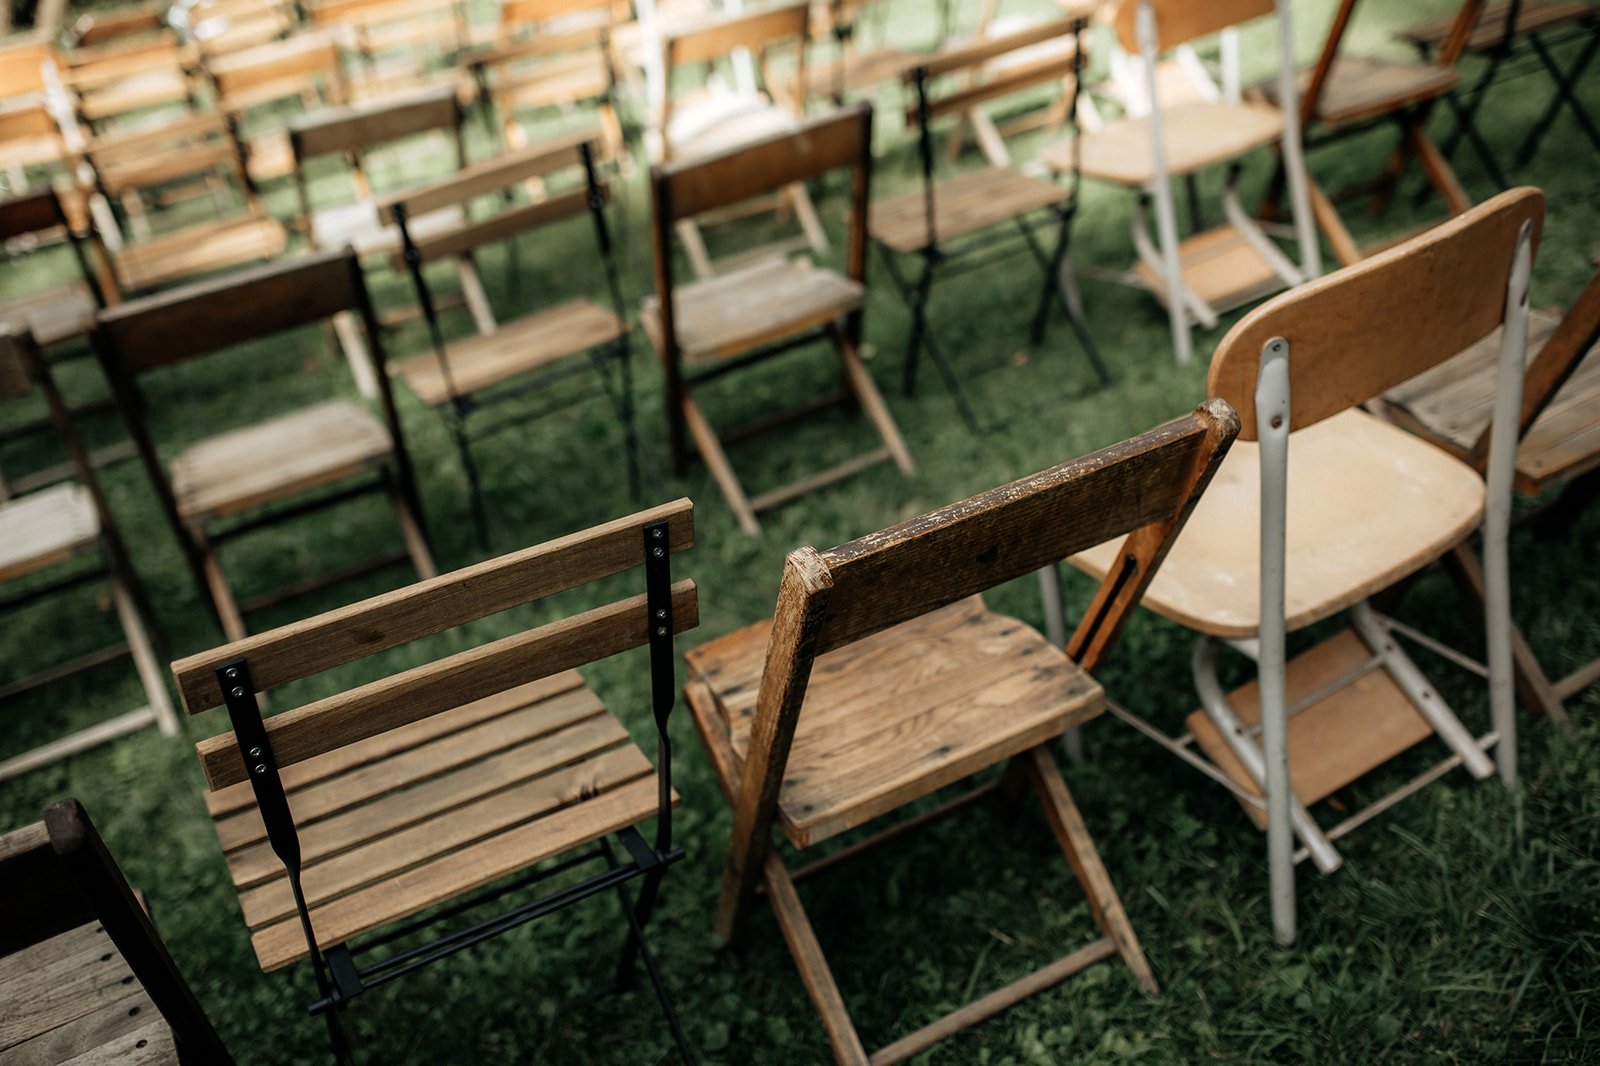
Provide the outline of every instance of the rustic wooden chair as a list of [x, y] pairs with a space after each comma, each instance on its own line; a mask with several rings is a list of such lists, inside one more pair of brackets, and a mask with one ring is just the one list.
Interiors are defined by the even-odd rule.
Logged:
[[[76, 479], [9, 499], [0, 494], [0, 581], [10, 584], [27, 575], [34, 580], [0, 600], [0, 609], [9, 613], [102, 577], [107, 583], [125, 640], [0, 686], [0, 700], [12, 712], [14, 698], [45, 685], [114, 662], [125, 655], [132, 658], [147, 704], [0, 762], [0, 780], [26, 772], [154, 723], [166, 736], [176, 734], [177, 720], [160, 670], [147, 599], [125, 551], [85, 451], [69, 419], [66, 406], [35, 343], [26, 332], [15, 334], [0, 326], [0, 398], [9, 399], [36, 388], [42, 396], [71, 460]], [[71, 562], [97, 552], [100, 559], [90, 572]], [[50, 568], [66, 571], [48, 582], [40, 582], [38, 575]]]
[[[556, 399], [550, 391], [557, 380], [592, 368], [623, 425], [630, 487], [639, 492], [638, 438], [634, 417], [630, 347], [616, 255], [604, 210], [610, 190], [595, 171], [598, 137], [577, 135], [527, 147], [469, 167], [453, 178], [385, 199], [379, 211], [398, 225], [402, 238], [401, 262], [409, 270], [432, 342], [432, 351], [396, 362], [391, 368], [426, 405], [446, 411], [472, 491], [480, 537], [487, 539], [489, 518], [478, 470], [471, 453], [472, 438], [523, 426], [529, 417], [569, 409], [577, 398], [566, 392]], [[610, 308], [584, 297], [565, 300], [503, 322], [497, 319], [481, 286], [472, 257], [488, 245], [510, 242], [533, 231], [586, 213], [594, 228], [598, 256], [604, 268]], [[477, 328], [476, 335], [455, 341], [445, 340], [437, 300], [423, 268], [430, 262], [453, 260]], [[465, 212], [472, 201], [489, 196], [507, 198], [501, 212], [428, 235], [413, 237], [408, 219], [451, 205]], [[542, 391], [547, 397], [530, 413], [510, 417], [474, 432], [468, 421], [482, 408]], [[508, 199], [513, 188], [536, 181], [546, 195], [525, 204]]]
[[[95, 225], [93, 237], [109, 268], [108, 303], [244, 265], [271, 259], [282, 253], [288, 237], [283, 225], [266, 213], [246, 166], [236, 132], [224, 116], [204, 113], [156, 127], [93, 138], [82, 151], [94, 183], [88, 188]], [[203, 187], [216, 206], [212, 218], [166, 225], [167, 212], [148, 211], [145, 200], [182, 185]]]
[[[209, 807], [260, 965], [269, 972], [310, 957], [321, 997], [310, 1009], [325, 1016], [339, 1058], [347, 1057], [338, 1014], [360, 994], [496, 934], [608, 890], [616, 890], [628, 931], [619, 975], [625, 980], [642, 955], [682, 1057], [691, 1057], [643, 936], [664, 872], [684, 854], [673, 845], [669, 716], [675, 701], [673, 634], [698, 624], [696, 584], [671, 580], [671, 556], [694, 545], [692, 504], [679, 500], [181, 660], [173, 665], [184, 707], [192, 714], [225, 704], [233, 729], [198, 745]], [[303, 678], [643, 565], [644, 592], [445, 657], [262, 720], [253, 692]], [[656, 769], [574, 668], [647, 644], [651, 652], [650, 694], [659, 745]], [[605, 869], [463, 929], [461, 915], [549, 877], [600, 860]], [[405, 947], [436, 924], [457, 927], [439, 939]], [[653, 845], [635, 826], [656, 817]], [[423, 921], [407, 921], [448, 901], [450, 907]], [[476, 891], [513, 875], [518, 879], [483, 893]], [[625, 886], [642, 880], [636, 903]]]
[[69, 798], [45, 809], [44, 820], [0, 836], [0, 897], [8, 917], [0, 937], [0, 994], [6, 1004], [6, 1026], [0, 1032], [0, 1060], [16, 1064], [177, 1063], [187, 1066], [232, 1066], [233, 1060], [163, 944], [135, 889], [131, 888], [81, 805]]
[[[413, 474], [384, 369], [384, 356], [367, 290], [356, 257], [348, 251], [301, 257], [124, 304], [99, 315], [94, 342], [121, 414], [188, 563], [229, 640], [245, 636], [244, 616], [251, 611], [408, 558], [423, 578], [434, 574]], [[330, 399], [266, 419], [235, 391], [224, 421], [235, 428], [187, 442], [166, 466], [156, 450], [140, 377], [252, 341], [324, 322], [340, 311], [351, 311], [363, 322], [378, 374], [379, 415], [352, 399]], [[369, 492], [382, 492], [391, 498], [407, 549], [241, 603], [237, 601], [218, 558], [218, 548], [246, 533], [308, 514]], [[177, 410], [156, 412], [170, 420]], [[196, 411], [184, 412], [191, 425]]]
[[66, 54], [67, 64], [60, 72], [61, 84], [71, 95], [71, 106], [76, 117], [93, 134], [109, 133], [136, 115], [160, 108], [186, 115], [196, 113], [200, 102], [196, 74], [198, 57], [193, 48], [166, 34], [130, 47], [119, 47], [109, 52], [87, 51]]
[[[745, 533], [760, 534], [758, 513], [889, 459], [908, 476], [915, 465], [889, 410], [858, 353], [865, 293], [866, 240], [871, 168], [871, 108], [863, 103], [780, 134], [705, 158], [651, 168], [653, 253], [656, 295], [644, 301], [640, 317], [665, 368], [667, 413], [673, 470], [680, 477], [687, 468], [687, 435], [691, 436]], [[675, 283], [672, 238], [677, 222], [846, 167], [852, 170], [852, 213], [845, 274], [813, 265], [808, 258], [768, 258], [736, 271], [682, 285]], [[784, 486], [749, 497], [732, 468], [722, 442], [780, 426], [833, 403], [858, 403], [881, 439], [883, 446]], [[737, 430], [718, 434], [693, 395], [700, 386], [757, 362], [824, 338], [834, 345], [842, 364], [843, 387], [825, 399], [805, 403]]]
[[[997, 254], [1026, 251], [1036, 259], [1044, 276], [1032, 330], [1033, 343], [1042, 342], [1051, 300], [1059, 301], [1101, 384], [1111, 380], [1073, 292], [1062, 282], [1077, 191], [1009, 165], [987, 167], [941, 179], [936, 174], [933, 123], [952, 116], [965, 120], [980, 103], [996, 100], [1077, 74], [1081, 53], [1075, 48], [1053, 53], [1043, 62], [1026, 64], [994, 77], [983, 76], [988, 63], [1040, 43], [1078, 35], [1085, 20], [1080, 16], [1049, 20], [1012, 33], [957, 46], [924, 60], [908, 75], [918, 96], [906, 119], [918, 128], [922, 183], [919, 189], [874, 204], [871, 233], [894, 283], [913, 313], [903, 381], [906, 394], [913, 393], [921, 352], [928, 352], [970, 429], [982, 431], [952, 364], [928, 323], [928, 302], [937, 279], [990, 265]], [[901, 266], [898, 257], [921, 259], [921, 271], [913, 280]]]
[[[1523, 385], [1514, 481], [1517, 492], [1535, 497], [1556, 486], [1563, 486], [1561, 509], [1570, 515], [1592, 501], [1600, 480], [1600, 354], [1600, 276], [1596, 275], [1564, 317], [1548, 311], [1530, 315], [1528, 347], [1531, 356]], [[1385, 410], [1396, 421], [1483, 472], [1491, 450], [1493, 411], [1497, 401], [1499, 336], [1492, 335], [1453, 358], [1384, 394]], [[1515, 628], [1512, 637], [1518, 688], [1526, 705], [1570, 730], [1563, 703], [1600, 679], [1600, 659], [1581, 666], [1564, 678], [1552, 681]], [[1453, 549], [1449, 559], [1468, 592], [1480, 601], [1485, 595], [1483, 572], [1475, 553], [1463, 544]]]
[[[810, 0], [795, 0], [696, 20], [670, 22], [660, 34], [662, 84], [652, 87], [651, 116], [645, 139], [649, 158], [660, 163], [684, 162], [719, 154], [735, 147], [795, 130], [801, 121], [801, 101], [784, 101], [774, 94], [785, 84], [803, 84]], [[702, 227], [746, 217], [767, 209], [763, 203], [741, 204], [737, 210], [712, 213], [700, 219], [684, 217], [678, 226], [680, 241], [698, 277], [705, 278], [742, 265], [754, 257], [807, 248], [819, 254], [828, 250], [828, 240], [806, 187], [797, 183], [779, 190], [774, 207], [792, 212], [801, 234], [720, 261], [712, 258], [701, 231]], [[784, 54], [794, 55], [793, 77], [787, 82], [773, 65]], [[685, 68], [703, 69], [707, 77], [696, 88], [685, 90]]]
[[[1329, 195], [1312, 179], [1306, 178], [1311, 206], [1318, 224], [1342, 265], [1356, 263], [1364, 254], [1338, 214], [1335, 202], [1366, 193], [1375, 193], [1374, 211], [1381, 211], [1413, 156], [1454, 217], [1472, 204], [1450, 164], [1428, 136], [1425, 126], [1435, 104], [1455, 88], [1460, 77], [1455, 67], [1486, 0], [1464, 0], [1445, 42], [1429, 62], [1408, 62], [1345, 54], [1341, 47], [1358, 0], [1341, 0], [1315, 67], [1302, 74], [1298, 111], [1308, 150], [1328, 145], [1390, 121], [1398, 126], [1402, 140], [1380, 176], [1372, 182]], [[1267, 96], [1286, 101], [1288, 97], [1276, 86], [1264, 85]]]
[[286, 107], [302, 111], [348, 103], [349, 94], [338, 43], [332, 35], [309, 33], [232, 52], [209, 60], [204, 67], [216, 94], [216, 108], [236, 121], [246, 150], [248, 172], [254, 182], [263, 183], [291, 176], [295, 171], [295, 159], [288, 133]]
[[[1518, 56], [1522, 43], [1555, 85], [1556, 95], [1527, 133], [1515, 156], [1515, 166], [1526, 166], [1565, 105], [1590, 141], [1600, 151], [1600, 130], [1573, 90], [1600, 47], [1600, 9], [1581, 0], [1498, 0], [1483, 7], [1462, 48], [1462, 56], [1477, 56], [1484, 64], [1472, 86], [1460, 92], [1453, 90], [1444, 97], [1458, 123], [1439, 149], [1447, 160], [1463, 138], [1469, 142], [1498, 186], [1509, 185], [1496, 158], [1474, 124], [1483, 100], [1497, 79], [1509, 80], [1517, 69], [1531, 66]], [[1407, 28], [1399, 36], [1416, 48], [1424, 61], [1446, 45], [1456, 22], [1455, 17], [1425, 21]], [[1584, 42], [1568, 68], [1562, 68], [1553, 51], [1572, 39]]]
[[519, 115], [554, 110], [592, 112], [601, 126], [606, 157], [621, 160], [626, 157], [625, 136], [614, 99], [616, 78], [609, 43], [617, 5], [611, 0], [502, 0], [498, 37], [492, 46], [466, 57], [479, 87], [479, 102], [492, 107], [499, 120], [505, 145], [516, 149], [530, 142]]
[[[1192, 357], [1191, 325], [1215, 328], [1220, 313], [1320, 274], [1320, 254], [1307, 196], [1297, 114], [1291, 103], [1295, 92], [1289, 6], [1281, 0], [1245, 0], [1207, 5], [1203, 12], [1176, 0], [1124, 0], [1116, 11], [1116, 31], [1123, 48], [1141, 56], [1147, 99], [1157, 102], [1147, 115], [1118, 120], [1044, 153], [1044, 160], [1061, 172], [1077, 163], [1086, 176], [1135, 190], [1141, 195], [1131, 230], [1138, 261], [1127, 281], [1151, 291], [1167, 307], [1177, 362], [1186, 364]], [[1217, 100], [1192, 99], [1170, 104], [1161, 100], [1157, 78], [1158, 56], [1191, 41], [1275, 13], [1278, 24], [1279, 91], [1292, 105], [1284, 109], [1240, 98], [1237, 86]], [[1277, 146], [1287, 169], [1300, 255], [1298, 266], [1285, 255], [1238, 202], [1237, 187], [1244, 157], [1269, 146]], [[1171, 182], [1222, 166], [1230, 168], [1222, 197], [1224, 224], [1180, 239]], [[1157, 236], [1152, 242], [1148, 229], [1150, 200], [1154, 200]]]
[[[1244, 318], [1225, 336], [1210, 365], [1209, 392], [1241, 407], [1241, 438], [1144, 597], [1147, 607], [1200, 633], [1191, 668], [1203, 709], [1188, 716], [1189, 734], [1174, 742], [1147, 725], [1143, 730], [1232, 790], [1268, 835], [1273, 921], [1278, 938], [1290, 943], [1295, 935], [1294, 868], [1305, 857], [1326, 874], [1343, 862], [1333, 842], [1426, 784], [1462, 764], [1477, 779], [1495, 772], [1484, 750], [1494, 746], [1502, 780], [1514, 786], [1516, 765], [1506, 538], [1525, 341], [1529, 268], [1544, 214], [1539, 191], [1519, 188], [1389, 251], [1276, 298]], [[1369, 601], [1449, 552], [1483, 526], [1488, 587], [1486, 617], [1492, 732], [1474, 737], [1399, 645], [1402, 636], [1434, 649], [1439, 643], [1378, 612]], [[1470, 466], [1358, 406], [1498, 331], [1497, 421], [1486, 480]], [[1436, 733], [1452, 753], [1448, 759], [1324, 831], [1307, 808]], [[1216, 674], [1216, 652], [1224, 642], [1258, 661], [1258, 680], [1225, 694]], [[1285, 634], [1343, 613], [1351, 625], [1285, 663]], [[1073, 560], [1096, 577], [1120, 566], [1117, 546], [1107, 543]]]
[[306, 17], [311, 27], [338, 31], [344, 35], [359, 61], [351, 73], [351, 86], [358, 100], [382, 101], [398, 93], [430, 89], [448, 89], [465, 102], [475, 93], [469, 71], [456, 66], [453, 59], [473, 45], [473, 33], [467, 5], [461, 0], [320, 0], [306, 5]]
[[164, 4], [136, 4], [101, 8], [79, 15], [63, 35], [64, 42], [74, 51], [111, 46], [132, 46], [151, 38], [173, 39], [173, 34], [165, 18]]
[[[1102, 959], [1119, 955], [1144, 990], [1156, 992], [1156, 981], [1049, 748], [1063, 733], [1100, 714], [1107, 701], [1094, 675], [1239, 428], [1226, 404], [1208, 401], [1188, 416], [1129, 440], [825, 552], [805, 547], [788, 555], [774, 617], [689, 651], [686, 696], [735, 820], [715, 924], [720, 937], [733, 937], [762, 884], [840, 1064], [897, 1063]], [[796, 880], [1000, 788], [1031, 783], [1103, 934], [1100, 938], [869, 1055], [865, 1052], [794, 888]], [[1124, 535], [1122, 564], [1101, 586], [1064, 653], [1022, 622], [988, 611], [978, 593], [1061, 560], [1091, 543]], [[970, 792], [791, 874], [771, 837], [778, 828], [796, 849], [820, 843], [1002, 762], [1007, 770]]]

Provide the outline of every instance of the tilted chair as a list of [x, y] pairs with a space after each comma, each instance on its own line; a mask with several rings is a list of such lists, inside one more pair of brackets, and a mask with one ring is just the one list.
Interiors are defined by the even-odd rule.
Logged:
[[[773, 617], [689, 651], [686, 695], [734, 819], [715, 924], [721, 938], [733, 937], [762, 885], [840, 1064], [897, 1063], [1100, 960], [1119, 956], [1145, 991], [1157, 991], [1153, 974], [1050, 749], [1058, 737], [1103, 712], [1107, 699], [1094, 675], [1239, 429], [1237, 417], [1223, 402], [1209, 401], [1192, 414], [1123, 442], [824, 552], [807, 547], [789, 553]], [[796, 891], [795, 881], [985, 794], [1030, 784], [1100, 926], [1100, 938], [867, 1055]], [[1111, 537], [1123, 537], [1116, 571], [1102, 583], [1064, 652], [1027, 625], [988, 610], [978, 594]], [[798, 850], [820, 843], [1001, 763], [1007, 768], [970, 792], [791, 873], [773, 837], [776, 829]]]

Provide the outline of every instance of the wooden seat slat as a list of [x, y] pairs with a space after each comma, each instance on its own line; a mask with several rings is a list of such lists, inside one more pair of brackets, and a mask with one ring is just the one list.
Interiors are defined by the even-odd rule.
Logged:
[[99, 520], [90, 491], [76, 482], [66, 482], [0, 504], [0, 581], [8, 580], [67, 559], [98, 544], [100, 529]]
[[46, 347], [86, 333], [92, 324], [97, 305], [86, 283], [78, 282], [0, 301], [0, 322], [16, 331], [28, 329], [38, 345]]
[[[313, 911], [313, 926], [320, 945], [337, 944], [459, 896], [526, 867], [530, 862], [574, 848], [652, 816], [657, 810], [656, 779], [647, 777], [491, 838], [353, 895], [343, 897]], [[251, 935], [263, 971], [271, 972], [309, 955], [298, 921], [291, 919], [268, 926]]]
[[[1333, 61], [1313, 118], [1332, 128], [1389, 114], [1401, 108], [1441, 96], [1456, 86], [1459, 77], [1455, 68], [1420, 62], [1391, 61], [1371, 57], [1341, 54]], [[1309, 85], [1311, 71], [1301, 73], [1300, 86], [1302, 91]], [[1265, 83], [1262, 87], [1269, 99], [1276, 95], [1275, 85]]]
[[[1277, 107], [1250, 103], [1232, 104], [1196, 100], [1163, 109], [1163, 129], [1166, 139], [1166, 161], [1169, 175], [1182, 176], [1232, 160], [1252, 150], [1277, 143], [1282, 136], [1283, 118]], [[1118, 120], [1099, 130], [1083, 133], [1081, 148], [1082, 173], [1103, 180], [1142, 187], [1156, 180], [1155, 147], [1148, 118]], [[1071, 169], [1072, 145], [1056, 145], [1041, 157], [1056, 170], [1066, 171]]]
[[176, 1062], [176, 1051], [170, 1027], [161, 1019], [148, 995], [140, 990], [128, 997], [103, 1004], [97, 1009], [38, 1034], [11, 1047], [0, 1049], [0, 1066], [92, 1066], [99, 1064], [118, 1066]]
[[[934, 192], [936, 236], [941, 242], [959, 238], [1006, 220], [1067, 200], [1069, 190], [1048, 179], [1026, 175], [1012, 167], [992, 167], [963, 174], [938, 183]], [[921, 189], [873, 203], [870, 230], [874, 239], [902, 254], [912, 254], [928, 247], [925, 194]]]
[[[1522, 0], [1513, 31], [1514, 36], [1533, 33], [1568, 22], [1591, 21], [1600, 17], [1594, 4], [1579, 2], [1561, 2], [1557, 0]], [[1506, 20], [1511, 5], [1507, 0], [1485, 6], [1465, 44], [1465, 50], [1475, 52], [1490, 51], [1500, 46], [1505, 37]], [[1439, 47], [1449, 35], [1454, 23], [1454, 17], [1434, 20], [1411, 27], [1400, 35], [1407, 42], [1430, 49]]]
[[[91, 1050], [64, 1060], [61, 1066], [164, 1066], [178, 1061], [176, 1044], [171, 1029], [158, 1018], [130, 1032], [120, 1034]], [[116, 1012], [126, 1015], [126, 1011], [118, 1005]]]
[[12, 958], [18, 970], [9, 980], [0, 983], [0, 1002], [8, 1005], [0, 1015], [0, 1049], [8, 1049], [65, 1024], [142, 993], [125, 960], [97, 922], [18, 951]]
[[270, 260], [282, 252], [287, 242], [287, 231], [274, 219], [252, 215], [201, 224], [125, 246], [113, 257], [119, 282], [125, 290], [142, 290], [252, 262]]

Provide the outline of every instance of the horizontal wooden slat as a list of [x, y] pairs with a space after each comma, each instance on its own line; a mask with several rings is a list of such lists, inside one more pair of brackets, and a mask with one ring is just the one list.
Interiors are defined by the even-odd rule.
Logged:
[[403, 205], [408, 217], [414, 218], [450, 206], [466, 203], [478, 197], [502, 190], [513, 184], [546, 175], [560, 169], [581, 164], [580, 145], [598, 138], [598, 129], [588, 129], [471, 164], [446, 179], [397, 192], [380, 199], [377, 206], [380, 221], [386, 225], [393, 222], [393, 206], [398, 203]]
[[484, 244], [506, 239], [517, 234], [579, 214], [587, 210], [587, 189], [577, 188], [542, 201], [513, 207], [481, 220], [468, 222], [416, 239], [417, 250], [425, 262], [462, 255]]
[[175, 662], [172, 667], [185, 710], [192, 715], [223, 703], [213, 668], [230, 659], [247, 658], [254, 682], [263, 689], [271, 688], [639, 566], [643, 561], [643, 526], [659, 521], [669, 522], [668, 549], [674, 554], [694, 547], [693, 504], [685, 498], [651, 509], [381, 595]]
[[669, 66], [712, 62], [738, 48], [759, 51], [789, 36], [803, 41], [808, 29], [810, 0], [721, 16], [713, 20], [696, 22], [665, 34], [663, 40]]
[[357, 151], [400, 138], [428, 131], [455, 128], [460, 122], [460, 107], [453, 88], [444, 88], [413, 95], [401, 100], [384, 104], [324, 109], [291, 121], [289, 127], [291, 140], [297, 160], [303, 161], [334, 152]]
[[[494, 642], [275, 716], [266, 722], [267, 735], [280, 765], [287, 765], [521, 683], [601, 659], [645, 644], [647, 621], [643, 594]], [[231, 732], [200, 743], [197, 748], [209, 787], [217, 789], [246, 780], [246, 770]], [[673, 586], [673, 629], [680, 632], [699, 624], [694, 581], [680, 581]]]
[[[97, 1066], [140, 1066], [141, 1062], [176, 1062], [170, 1030], [143, 989], [127, 997], [102, 1004], [99, 1008], [0, 1052], [0, 1066]], [[136, 1057], [153, 1050], [165, 1058], [143, 1059]], [[148, 1042], [142, 1049], [136, 1046], [141, 1039]]]
[[930, 78], [979, 66], [988, 61], [1013, 51], [1072, 34], [1076, 19], [1068, 17], [1048, 20], [1007, 34], [982, 39], [943, 50], [927, 58], [920, 66]]
[[19, 956], [27, 964], [26, 969], [0, 985], [0, 1002], [7, 1006], [0, 1013], [0, 1048], [8, 1048], [68, 1022], [94, 1012], [106, 1004], [128, 998], [140, 991], [126, 962], [100, 927], [91, 925], [89, 933], [74, 932], [34, 946]]
[[[1009, 69], [978, 84], [966, 87], [934, 100], [930, 100], [928, 112], [930, 120], [954, 113], [964, 113], [982, 103], [1003, 97], [1043, 83], [1058, 81], [1074, 74], [1075, 59], [1070, 55], [1051, 57]], [[907, 119], [910, 124], [918, 121], [918, 108], [914, 105], [908, 110]]]

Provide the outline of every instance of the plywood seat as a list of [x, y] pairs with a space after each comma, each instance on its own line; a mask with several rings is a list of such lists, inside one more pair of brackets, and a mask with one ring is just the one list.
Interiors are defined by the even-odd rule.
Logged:
[[38, 344], [46, 346], [86, 334], [91, 326], [98, 306], [86, 283], [79, 282], [0, 301], [0, 323], [16, 331], [29, 330]]
[[66, 559], [98, 542], [100, 526], [92, 495], [86, 488], [74, 482], [68, 482], [0, 503], [0, 580], [7, 580]]
[[586, 299], [579, 299], [500, 325], [493, 334], [471, 336], [448, 344], [446, 351], [449, 367], [449, 383], [435, 353], [420, 354], [395, 363], [391, 368], [425, 404], [436, 407], [451, 402], [451, 381], [457, 395], [467, 396], [613, 341], [624, 334], [626, 327], [615, 314]]
[[6, 1005], [0, 1024], [0, 1062], [45, 1066], [70, 1063], [74, 1066], [120, 1063], [136, 1066], [178, 1062], [173, 1033], [100, 923], [92, 922], [33, 944], [0, 960], [0, 1002]]
[[[1596, 20], [1600, 13], [1593, 4], [1555, 0], [1521, 0], [1513, 35], [1541, 32], [1564, 24]], [[1504, 42], [1506, 20], [1510, 6], [1507, 1], [1486, 5], [1465, 44], [1466, 50], [1474, 52], [1492, 51]], [[1442, 46], [1452, 27], [1454, 18], [1429, 21], [1404, 31], [1400, 36], [1410, 43], [1431, 50]]]
[[350, 400], [332, 400], [249, 427], [207, 438], [183, 450], [171, 463], [172, 486], [179, 514], [189, 521], [221, 516], [327, 483], [378, 465], [392, 453], [392, 443], [384, 424], [366, 408]]
[[713, 90], [694, 100], [675, 103], [666, 129], [665, 142], [668, 156], [678, 160], [694, 159], [719, 153], [736, 146], [796, 129], [799, 123], [791, 113], [760, 93], [745, 94]]
[[[938, 183], [935, 189], [935, 235], [940, 243], [954, 240], [1031, 211], [1062, 203], [1069, 195], [1065, 188], [1048, 179], [1026, 175], [1011, 167], [992, 167], [965, 173]], [[920, 189], [872, 204], [870, 229], [873, 239], [901, 254], [914, 254], [932, 244], [927, 229], [925, 192]]]
[[[576, 673], [568, 671], [306, 760], [282, 772], [302, 845], [304, 886], [320, 944], [334, 945], [652, 816], [657, 812], [657, 779], [650, 761]], [[308, 955], [281, 863], [271, 851], [247, 782], [208, 794], [207, 800], [261, 967], [269, 972]]]
[[[813, 266], [808, 260], [771, 258], [733, 272], [679, 286], [673, 292], [673, 315], [677, 343], [686, 364], [704, 363], [735, 355], [761, 344], [788, 337], [832, 321], [863, 304], [865, 286], [834, 271]], [[659, 351], [663, 349], [658, 298], [650, 297], [643, 302], [642, 318]]]
[[[803, 848], [858, 825], [1009, 756], [1023, 752], [1102, 712], [1102, 688], [1028, 625], [987, 610], [979, 597], [970, 597], [817, 658], [810, 680], [778, 800], [779, 819], [792, 844]], [[746, 757], [771, 627], [770, 618], [689, 652], [690, 700], [714, 700], [717, 714], [728, 726], [732, 748], [741, 764]]]
[[[1400, 422], [1455, 454], [1467, 455], [1491, 421], [1497, 390], [1497, 366], [1502, 334], [1497, 330], [1472, 347], [1390, 391], [1385, 397], [1386, 405]], [[1532, 495], [1553, 481], [1578, 477], [1600, 465], [1600, 346], [1592, 347], [1523, 436], [1517, 452], [1516, 490]], [[1560, 317], [1548, 312], [1531, 315], [1529, 334], [1530, 362], [1554, 333]]]
[[[1181, 176], [1230, 161], [1252, 150], [1277, 143], [1283, 134], [1282, 114], [1275, 107], [1256, 103], [1231, 104], [1196, 100], [1165, 108], [1162, 113], [1168, 174]], [[1148, 118], [1131, 118], [1112, 122], [1100, 129], [1081, 133], [1081, 173], [1105, 181], [1139, 187], [1148, 186], [1156, 180], [1155, 145]], [[1040, 155], [1046, 164], [1059, 171], [1071, 170], [1073, 145], [1064, 143], [1053, 146]]]
[[[1454, 68], [1427, 63], [1395, 61], [1341, 54], [1333, 60], [1313, 117], [1317, 121], [1331, 128], [1389, 115], [1402, 108], [1442, 96], [1457, 85], [1458, 75]], [[1308, 71], [1300, 74], [1302, 92], [1309, 83], [1310, 75]], [[1261, 86], [1269, 98], [1276, 95], [1274, 84]]]
[[272, 259], [283, 252], [288, 234], [276, 219], [257, 216], [244, 216], [203, 223], [125, 246], [115, 254], [115, 267], [122, 289], [129, 291], [145, 290], [254, 262]]
[[[318, 208], [310, 215], [310, 230], [313, 243], [317, 248], [336, 249], [348, 245], [362, 255], [397, 252], [402, 245], [398, 228], [380, 223], [377, 206], [373, 200], [363, 199], [349, 203]], [[465, 220], [465, 214], [458, 206], [420, 215], [411, 222], [413, 236], [419, 239], [436, 234], [459, 224]]]
[[[1349, 607], [1423, 566], [1459, 542], [1481, 521], [1486, 493], [1483, 479], [1465, 464], [1403, 430], [1357, 410], [1349, 410], [1295, 432], [1288, 457], [1286, 622], [1290, 632]], [[1144, 604], [1169, 619], [1206, 634], [1226, 638], [1255, 637], [1259, 618], [1259, 446], [1253, 441], [1233, 446], [1146, 594]], [[1073, 564], [1099, 578], [1116, 562], [1118, 545], [1108, 542], [1072, 558]]]

